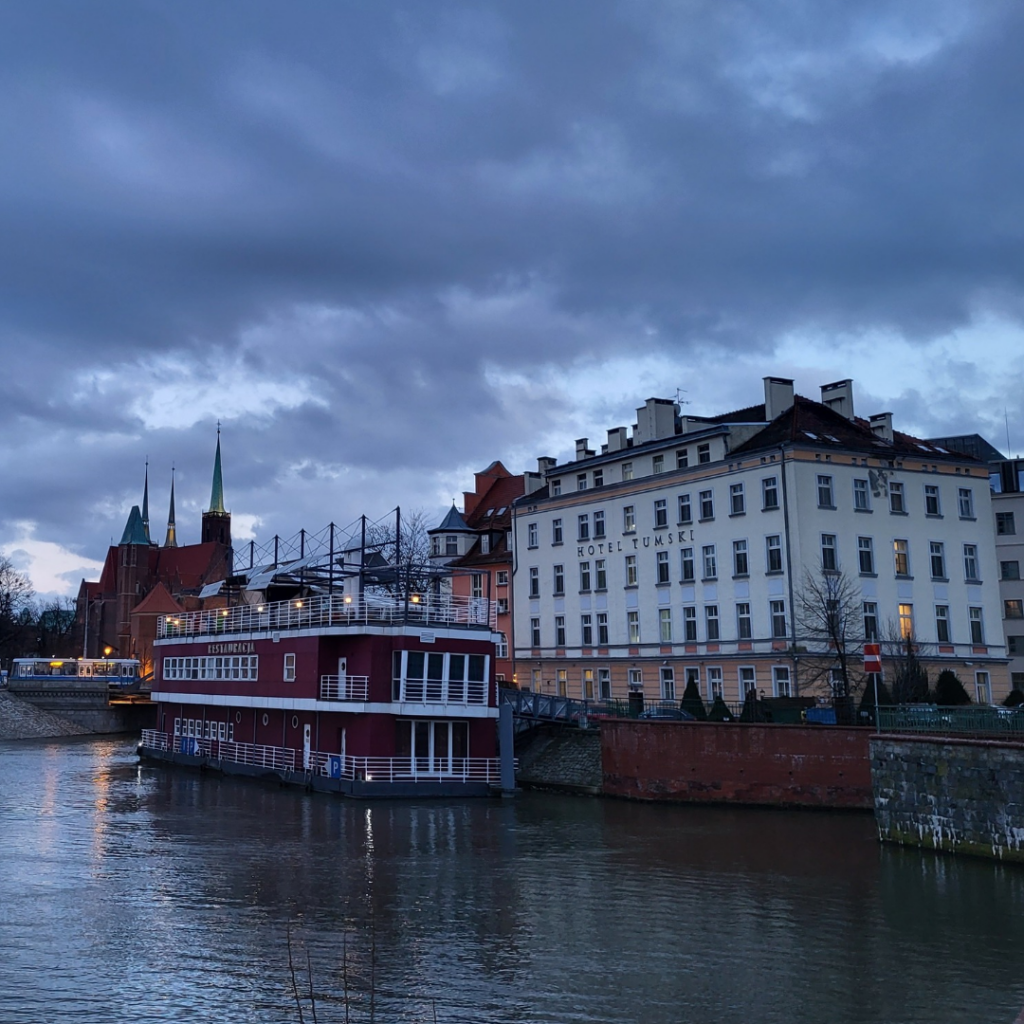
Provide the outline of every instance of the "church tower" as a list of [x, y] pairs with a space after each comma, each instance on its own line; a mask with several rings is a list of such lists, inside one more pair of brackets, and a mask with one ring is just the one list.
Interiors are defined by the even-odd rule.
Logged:
[[163, 546], [166, 548], [176, 548], [178, 545], [176, 537], [175, 510], [174, 475], [174, 471], [172, 467], [172, 481], [170, 493], [170, 503], [166, 537]]
[[224, 501], [221, 459], [220, 428], [218, 423], [217, 443], [214, 466], [210, 507], [202, 516], [202, 542], [216, 542], [231, 547], [231, 515], [225, 508]]

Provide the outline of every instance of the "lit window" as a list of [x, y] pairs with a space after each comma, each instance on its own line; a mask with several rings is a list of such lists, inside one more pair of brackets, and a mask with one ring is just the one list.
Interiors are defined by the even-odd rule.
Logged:
[[894, 563], [894, 568], [896, 576], [909, 576], [909, 562], [908, 541], [904, 539], [897, 539], [893, 541]]
[[1009, 619], [1019, 619], [1024, 618], [1024, 601], [1017, 599], [1008, 599], [1004, 601], [1004, 618]]
[[898, 625], [900, 637], [905, 640], [912, 639], [914, 635], [913, 612], [913, 606], [909, 604], [898, 604]]

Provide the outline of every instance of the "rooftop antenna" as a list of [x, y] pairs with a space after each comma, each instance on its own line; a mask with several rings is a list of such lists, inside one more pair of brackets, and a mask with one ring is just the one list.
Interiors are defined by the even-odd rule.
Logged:
[[1010, 442], [1010, 436], [1008, 422], [1008, 412], [1006, 407], [1004, 405], [1004, 417], [1007, 445], [1007, 458], [1013, 458]]
[[677, 387], [675, 400], [678, 405], [693, 404], [690, 400], [683, 399], [681, 396], [687, 393], [685, 389]]

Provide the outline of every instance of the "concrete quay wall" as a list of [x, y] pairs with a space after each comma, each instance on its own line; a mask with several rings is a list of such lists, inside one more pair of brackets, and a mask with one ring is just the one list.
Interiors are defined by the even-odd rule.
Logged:
[[882, 841], [1024, 863], [1024, 744], [997, 740], [885, 735], [871, 737], [870, 750], [876, 821]]
[[551, 789], [599, 796], [602, 791], [602, 738], [596, 729], [575, 729], [562, 726], [539, 726], [516, 738], [516, 754], [519, 760], [517, 783], [525, 787]]
[[821, 726], [659, 721], [608, 720], [601, 722], [602, 789], [605, 794], [643, 800], [795, 807], [872, 809], [868, 729]]

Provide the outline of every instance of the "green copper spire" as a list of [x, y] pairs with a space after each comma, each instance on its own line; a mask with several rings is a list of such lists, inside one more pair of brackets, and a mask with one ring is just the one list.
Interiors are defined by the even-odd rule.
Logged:
[[165, 537], [164, 548], [177, 548], [175, 516], [174, 477], [174, 471], [172, 467], [172, 482], [170, 494], [170, 503], [166, 539]]
[[120, 542], [121, 545], [148, 545], [150, 542], [143, 526], [142, 517], [138, 507], [133, 505]]
[[149, 508], [148, 485], [148, 457], [146, 461], [144, 493], [141, 516], [143, 529], [148, 542], [151, 542], [149, 523]]
[[209, 512], [226, 513], [224, 502], [221, 460], [220, 433], [220, 425], [218, 421], [217, 440], [213, 477], [211, 500]]

